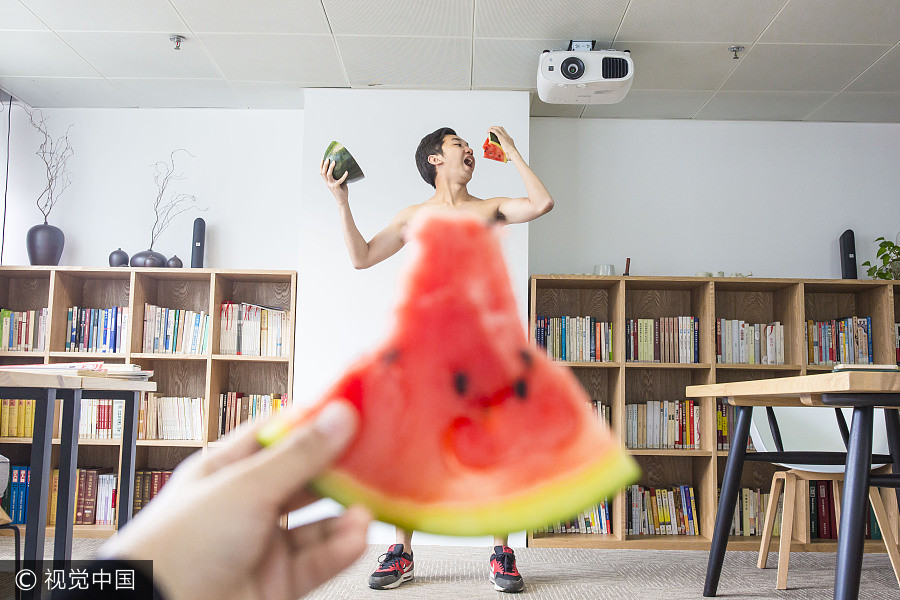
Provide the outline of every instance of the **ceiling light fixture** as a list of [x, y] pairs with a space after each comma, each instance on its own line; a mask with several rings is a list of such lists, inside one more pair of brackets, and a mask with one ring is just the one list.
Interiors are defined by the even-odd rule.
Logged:
[[738, 53], [743, 51], [746, 47], [739, 45], [735, 45], [728, 48], [729, 52], [733, 52], [733, 59], [737, 60], [738, 59], [739, 59]]
[[174, 49], [179, 51], [181, 48], [181, 44], [185, 39], [183, 35], [174, 34], [169, 37], [169, 40], [175, 44]]

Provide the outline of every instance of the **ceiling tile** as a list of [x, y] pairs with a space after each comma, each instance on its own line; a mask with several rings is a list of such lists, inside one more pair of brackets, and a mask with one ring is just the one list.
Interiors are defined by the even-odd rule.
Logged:
[[29, 8], [54, 30], [61, 31], [99, 31], [184, 33], [186, 26], [167, 0], [80, 0], [76, 2], [64, 0], [21, 0]]
[[885, 46], [806, 44], [755, 44], [739, 62], [738, 66], [721, 87], [726, 90], [749, 91], [839, 91], [889, 49]]
[[476, 39], [474, 43], [473, 78], [473, 87], [480, 89], [502, 88], [535, 89], [539, 60], [543, 50], [566, 47], [568, 40], [526, 40], [504, 39]]
[[658, 89], [715, 90], [728, 75], [735, 66], [732, 56], [725, 44], [624, 42], [615, 44], [618, 50], [630, 50], [634, 66], [634, 76], [633, 89]]
[[344, 87], [348, 86], [332, 37], [319, 35], [268, 35], [202, 34], [200, 40], [228, 80], [243, 81], [294, 82], [309, 86], [331, 86]]
[[209, 78], [222, 77], [202, 47], [190, 38], [183, 42], [180, 50], [176, 50], [165, 33], [63, 32], [60, 36], [107, 78]]
[[129, 100], [135, 106], [147, 108], [246, 108], [247, 106], [224, 80], [204, 79], [112, 79], [111, 81]]
[[263, 2], [249, 2], [245, 0], [170, 0], [194, 33], [282, 33], [305, 34], [331, 34], [330, 28], [320, 0], [267, 0]]
[[787, 0], [756, 0], [752, 2], [737, 0], [712, 1], [708, 0], [682, 0], [675, 2], [668, 0], [631, 0], [615, 41], [652, 41], [746, 43], [755, 41], [783, 6]]
[[249, 108], [254, 109], [302, 109], [304, 105], [304, 96], [303, 89], [296, 83], [243, 82], [232, 82], [232, 87]]
[[814, 43], [837, 44], [893, 44], [900, 41], [900, 3], [895, 0], [874, 0], [854, 1], [832, 0], [790, 0], [759, 40], [765, 43]]
[[0, 35], [0, 54], [3, 58], [0, 62], [0, 76], [63, 77], [96, 77], [99, 73], [53, 32], [7, 31]]
[[674, 90], [640, 90], [632, 89], [621, 102], [614, 104], [586, 106], [582, 118], [642, 118], [665, 119], [690, 119], [710, 96], [712, 92], [707, 90], [694, 91]]
[[584, 109], [585, 105], [558, 104], [551, 104], [541, 101], [536, 92], [532, 94], [530, 109], [530, 116], [535, 117], [567, 117], [576, 118], [580, 117]]
[[475, 7], [475, 38], [559, 39], [572, 40], [595, 40], [605, 46], [614, 38], [629, 0], [569, 0], [564, 3], [541, 0], [479, 0]]
[[474, 0], [442, 0], [438, 2], [424, 2], [420, 0], [382, 0], [375, 2], [352, 0], [322, 0], [333, 34], [339, 35], [429, 36], [446, 37], [471, 37], [474, 5]]
[[2, 19], [0, 19], [0, 30], [20, 30], [45, 31], [49, 28], [30, 11], [26, 8], [17, 0], [0, 0], [0, 15], [2, 15]]
[[24, 77], [0, 77], [0, 87], [19, 99], [33, 107], [47, 108], [54, 107], [88, 106], [100, 108], [127, 107], [133, 106], [125, 97], [106, 80], [101, 78], [46, 78]]
[[373, 85], [396, 87], [458, 89], [470, 89], [471, 40], [464, 38], [421, 38], [403, 37], [389, 38], [362, 36], [335, 36], [351, 86], [362, 87]]
[[748, 120], [771, 121], [798, 121], [803, 119], [822, 105], [834, 95], [829, 92], [758, 92], [736, 91], [718, 91], [693, 118], [708, 120]]
[[895, 46], [871, 66], [847, 87], [846, 91], [855, 92], [900, 92], [900, 46]]
[[873, 93], [841, 92], [808, 117], [806, 121], [880, 122], [900, 122], [900, 93]]

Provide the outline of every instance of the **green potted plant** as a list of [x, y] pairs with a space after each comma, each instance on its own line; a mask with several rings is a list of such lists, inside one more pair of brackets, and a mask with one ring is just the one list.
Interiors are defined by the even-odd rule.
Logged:
[[876, 258], [881, 260], [881, 265], [873, 265], [868, 261], [863, 262], [863, 266], [868, 267], [867, 273], [871, 277], [877, 279], [900, 279], [900, 245], [880, 237], [874, 241], [879, 242]]

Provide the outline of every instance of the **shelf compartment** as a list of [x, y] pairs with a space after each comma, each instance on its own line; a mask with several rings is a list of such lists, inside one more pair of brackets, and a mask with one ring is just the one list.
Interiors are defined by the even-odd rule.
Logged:
[[[50, 321], [50, 344], [51, 356], [55, 352], [64, 352], [69, 333], [67, 326], [67, 309], [77, 306], [82, 308], [103, 309], [114, 307], [130, 307], [131, 272], [110, 269], [104, 270], [83, 270], [56, 270], [52, 285], [52, 291]], [[101, 353], [79, 353], [73, 352], [67, 354], [83, 356], [90, 354], [107, 356]], [[127, 335], [123, 337], [126, 352], [128, 351]]]
[[[799, 363], [803, 357], [804, 331], [799, 308], [802, 304], [802, 287], [799, 283], [786, 280], [764, 280], [757, 282], [743, 282], [737, 283], [718, 280], [715, 284], [715, 319], [741, 320], [751, 324], [768, 324], [777, 321], [781, 323], [784, 329], [784, 360], [786, 364]], [[712, 324], [716, 335], [716, 321]]]

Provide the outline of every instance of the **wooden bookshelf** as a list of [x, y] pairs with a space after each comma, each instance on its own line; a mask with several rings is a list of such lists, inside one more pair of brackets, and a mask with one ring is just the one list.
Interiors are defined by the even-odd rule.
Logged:
[[[220, 392], [231, 391], [259, 394], [292, 392], [296, 289], [296, 272], [251, 270], [47, 267], [0, 267], [0, 307], [20, 311], [49, 308], [46, 348], [41, 352], [0, 351], [0, 365], [98, 360], [121, 363], [134, 363], [153, 370], [159, 396], [182, 396], [203, 398], [207, 423], [203, 424], [204, 437], [200, 440], [137, 440], [136, 470], [171, 470], [194, 452], [204, 452], [218, 444], [218, 401]], [[219, 355], [219, 312], [223, 301], [246, 302], [284, 310], [290, 319], [284, 342], [286, 357]], [[143, 352], [144, 303], [170, 308], [205, 312], [211, 315], [209, 350], [201, 354], [164, 354]], [[67, 352], [64, 347], [67, 336], [67, 309], [73, 306], [96, 308], [128, 306], [131, 317], [123, 336], [124, 349], [117, 353]], [[78, 467], [106, 467], [118, 474], [121, 460], [121, 439], [81, 439], [79, 443]], [[30, 437], [0, 437], [0, 454], [7, 456], [13, 465], [27, 465], [30, 459]], [[74, 537], [110, 537], [117, 527], [107, 525], [76, 525]], [[57, 466], [59, 437], [55, 431], [51, 470]], [[48, 528], [47, 535], [52, 537], [54, 529]]]
[[[529, 328], [532, 341], [536, 335], [536, 317], [589, 316], [612, 323], [613, 362], [559, 362], [572, 370], [591, 397], [610, 407], [612, 429], [623, 443], [626, 406], [651, 400], [684, 399], [685, 386], [789, 376], [830, 371], [832, 366], [808, 364], [805, 322], [856, 316], [872, 318], [874, 363], [895, 363], [895, 323], [900, 323], [900, 282], [867, 280], [825, 280], [791, 279], [596, 276], [586, 275], [533, 275], [529, 281]], [[716, 448], [716, 399], [712, 397], [700, 399], [700, 449], [630, 449], [643, 470], [639, 484], [646, 487], [693, 486], [696, 498], [699, 536], [626, 535], [626, 493], [620, 492], [612, 501], [612, 533], [605, 535], [574, 533], [527, 533], [529, 547], [631, 548], [654, 549], [709, 549], [727, 452]], [[684, 315], [699, 317], [699, 362], [679, 364], [625, 361], [625, 319], [673, 317]], [[753, 323], [781, 322], [784, 327], [784, 364], [718, 364], [716, 352], [716, 319], [738, 319]], [[756, 488], [768, 493], [774, 471], [784, 468], [769, 464], [746, 463], [740, 487]], [[836, 551], [836, 540], [809, 540], [808, 522], [795, 528], [792, 551]], [[732, 536], [728, 549], [758, 551], [761, 537]], [[880, 540], [866, 540], [866, 552], [885, 551]], [[889, 490], [881, 495], [896, 514], [896, 496]]]

